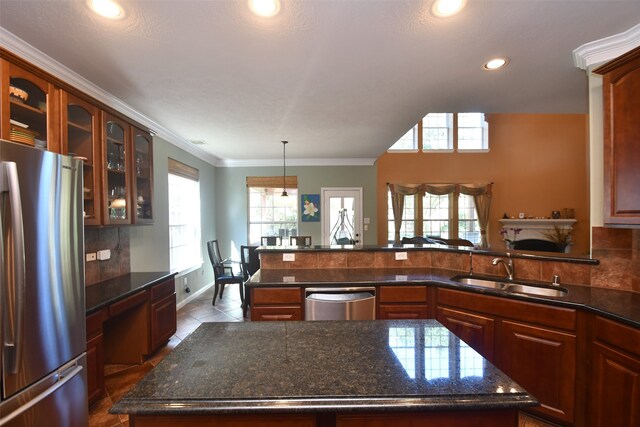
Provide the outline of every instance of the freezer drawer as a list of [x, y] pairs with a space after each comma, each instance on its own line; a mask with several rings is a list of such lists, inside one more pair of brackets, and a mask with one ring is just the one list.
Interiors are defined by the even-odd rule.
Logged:
[[67, 364], [23, 391], [0, 403], [0, 427], [86, 427], [88, 423], [88, 414], [86, 372], [86, 354], [83, 353], [80, 357]]
[[375, 288], [307, 288], [305, 291], [305, 320], [374, 320], [376, 304]]

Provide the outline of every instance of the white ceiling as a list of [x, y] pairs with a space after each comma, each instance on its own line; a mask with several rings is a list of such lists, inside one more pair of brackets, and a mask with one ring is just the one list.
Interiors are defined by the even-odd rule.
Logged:
[[[80, 75], [185, 140], [205, 141], [201, 148], [217, 158], [239, 162], [282, 158], [281, 138], [289, 140], [287, 159], [375, 159], [428, 112], [472, 111], [522, 113], [587, 113], [587, 74], [573, 65], [572, 51], [583, 44], [626, 31], [640, 22], [640, 0], [469, 0], [461, 13], [447, 20], [430, 14], [431, 0], [420, 1], [322, 0], [281, 0], [281, 12], [273, 19], [260, 18], [249, 12], [246, 1], [204, 0], [120, 0], [127, 17], [113, 22], [92, 14], [84, 0], [0, 0], [0, 26]], [[499, 55], [510, 57], [510, 65], [503, 71], [487, 72], [480, 67], [486, 60]]]

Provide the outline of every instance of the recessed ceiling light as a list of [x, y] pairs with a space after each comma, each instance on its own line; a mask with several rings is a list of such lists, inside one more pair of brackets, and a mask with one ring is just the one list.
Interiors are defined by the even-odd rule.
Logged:
[[465, 4], [465, 0], [436, 0], [433, 6], [433, 12], [436, 16], [445, 17], [451, 16], [459, 12], [463, 8]]
[[483, 65], [484, 70], [496, 70], [502, 68], [507, 65], [508, 61], [506, 58], [494, 58]]
[[249, 0], [249, 6], [252, 11], [256, 14], [263, 17], [270, 17], [274, 16], [279, 12], [280, 6], [279, 0]]
[[112, 19], [119, 19], [124, 17], [124, 9], [119, 5], [115, 2], [111, 0], [88, 0], [89, 6], [97, 13], [102, 16]]

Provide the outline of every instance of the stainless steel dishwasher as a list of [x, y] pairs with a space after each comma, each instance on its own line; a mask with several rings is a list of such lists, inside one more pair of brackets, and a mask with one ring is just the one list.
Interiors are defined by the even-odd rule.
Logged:
[[371, 287], [361, 288], [363, 287], [341, 287], [337, 288], [305, 288], [305, 320], [375, 320], [375, 288]]

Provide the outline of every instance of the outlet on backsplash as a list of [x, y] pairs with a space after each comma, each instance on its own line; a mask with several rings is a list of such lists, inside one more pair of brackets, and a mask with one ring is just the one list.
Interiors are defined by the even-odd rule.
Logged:
[[88, 286], [108, 279], [130, 273], [130, 239], [128, 227], [105, 227], [101, 228], [85, 227], [85, 251], [87, 255], [93, 254], [97, 257], [98, 251], [108, 250], [110, 253], [110, 257], [99, 262], [85, 262], [85, 285]]

